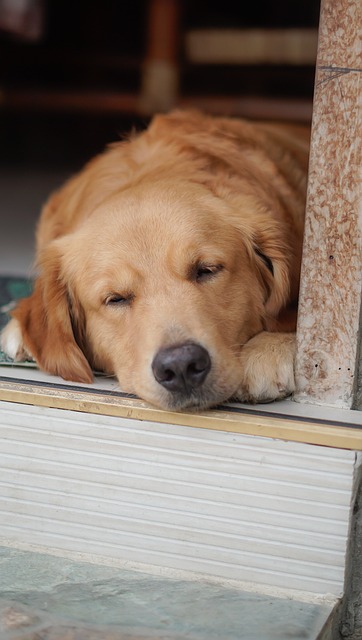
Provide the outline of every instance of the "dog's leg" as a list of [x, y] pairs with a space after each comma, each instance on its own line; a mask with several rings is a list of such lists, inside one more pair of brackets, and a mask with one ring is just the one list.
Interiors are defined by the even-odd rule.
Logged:
[[296, 346], [296, 338], [295, 333], [281, 333], [261, 332], [243, 346], [240, 357], [241, 371], [241, 383], [234, 397], [241, 402], [263, 403], [286, 397], [295, 390], [294, 371], [294, 365]]

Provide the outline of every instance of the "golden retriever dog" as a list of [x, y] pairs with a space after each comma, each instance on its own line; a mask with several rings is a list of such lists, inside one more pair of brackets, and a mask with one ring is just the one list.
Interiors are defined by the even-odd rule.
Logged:
[[148, 129], [110, 146], [52, 196], [43, 209], [37, 231], [37, 277], [32, 295], [19, 303], [2, 335], [3, 350], [17, 360], [32, 356], [42, 370], [76, 382], [91, 383], [94, 369], [116, 375], [123, 390], [165, 409], [206, 408], [230, 399], [260, 403], [287, 396], [294, 391], [295, 324], [302, 244], [309, 134], [303, 127], [208, 116], [198, 112], [176, 111], [154, 117]]

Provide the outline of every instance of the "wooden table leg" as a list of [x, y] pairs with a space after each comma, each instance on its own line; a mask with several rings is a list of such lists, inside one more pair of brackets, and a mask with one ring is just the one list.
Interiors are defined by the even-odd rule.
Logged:
[[179, 79], [178, 60], [180, 17], [180, 0], [150, 0], [149, 5], [147, 45], [146, 57], [143, 65], [140, 104], [140, 111], [149, 114], [159, 111], [166, 111], [174, 106], [178, 96], [178, 87]]

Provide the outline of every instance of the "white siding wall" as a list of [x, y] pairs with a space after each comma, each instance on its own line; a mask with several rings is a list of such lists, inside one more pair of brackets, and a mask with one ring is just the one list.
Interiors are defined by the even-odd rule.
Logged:
[[219, 577], [319, 593], [341, 594], [343, 588], [344, 566], [356, 456], [354, 452], [217, 431], [93, 415], [0, 402], [0, 536], [17, 542], [100, 555], [127, 561], [193, 571]]

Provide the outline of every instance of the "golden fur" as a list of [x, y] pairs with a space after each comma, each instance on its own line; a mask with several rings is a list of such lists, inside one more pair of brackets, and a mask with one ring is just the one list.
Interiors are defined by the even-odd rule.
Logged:
[[[294, 338], [304, 216], [309, 132], [302, 127], [250, 122], [235, 119], [211, 117], [195, 112], [176, 112], [155, 117], [146, 131], [111, 146], [50, 197], [43, 210], [37, 232], [37, 263], [39, 271], [33, 294], [19, 303], [2, 338], [3, 348], [19, 359], [29, 352], [43, 370], [73, 381], [92, 382], [92, 368], [116, 374], [122, 388], [164, 408], [207, 407], [228, 399], [263, 401], [285, 396], [293, 390]], [[161, 352], [172, 359], [168, 382], [159, 382], [155, 373], [155, 357]], [[205, 350], [209, 357], [206, 373], [204, 369]], [[180, 376], [172, 389], [174, 375]]]

